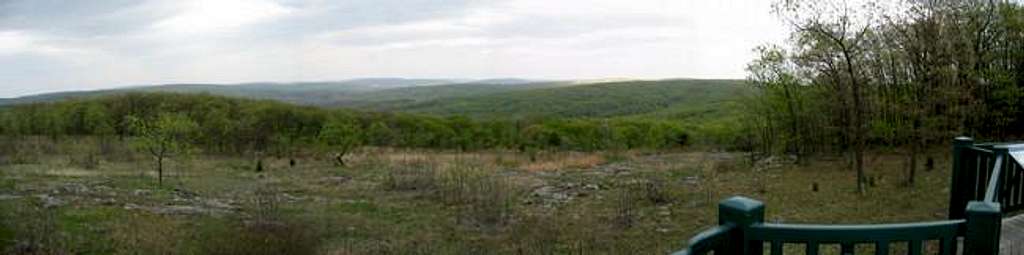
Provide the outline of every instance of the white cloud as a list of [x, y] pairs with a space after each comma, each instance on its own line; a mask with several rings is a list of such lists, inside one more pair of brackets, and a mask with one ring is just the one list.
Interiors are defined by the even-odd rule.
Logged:
[[81, 52], [81, 50], [68, 47], [57, 46], [49, 42], [44, 38], [28, 33], [20, 31], [0, 31], [0, 55], [27, 54], [47, 55], [51, 56], [72, 53]]
[[153, 24], [153, 28], [163, 31], [188, 34], [222, 32], [279, 18], [294, 12], [292, 9], [273, 2], [257, 0], [218, 0], [214, 1], [198, 0], [178, 2], [179, 13], [171, 17]]

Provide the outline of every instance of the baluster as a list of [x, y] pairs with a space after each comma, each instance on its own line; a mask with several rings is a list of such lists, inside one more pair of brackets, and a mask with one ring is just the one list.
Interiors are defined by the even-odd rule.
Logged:
[[977, 182], [975, 194], [979, 200], [983, 200], [986, 192], [987, 184], [988, 180], [989, 180], [988, 176], [992, 169], [989, 163], [989, 157], [979, 157], [980, 168], [978, 169]]
[[1009, 163], [1005, 169], [1006, 172], [1005, 179], [1001, 180], [1005, 189], [1004, 189], [1006, 193], [1003, 195], [1007, 198], [1003, 204], [1009, 207], [1014, 206], [1016, 197], [1015, 196], [1017, 186], [1015, 181], [1017, 177], [1015, 176], [1017, 175], [1012, 166], [1012, 158], [1007, 157]]
[[818, 249], [819, 244], [816, 242], [808, 242], [806, 245], [806, 255], [817, 255], [819, 254]]
[[1014, 167], [1014, 174], [1015, 172], [1018, 178], [1014, 180], [1014, 184], [1017, 188], [1014, 197], [1017, 200], [1014, 200], [1014, 207], [1020, 206], [1024, 201], [1020, 198], [1024, 196], [1024, 172], [1021, 172], [1021, 167], [1014, 162], [1018, 161], [1011, 161], [1012, 164], [1010, 165]]
[[[1005, 200], [1004, 205], [1011, 206], [1015, 204], [1015, 195], [1017, 186], [1015, 185], [1016, 175], [1017, 175], [1013, 169], [1012, 164], [1006, 168], [1007, 173], [1004, 175], [1006, 179], [1000, 180], [1004, 183], [1003, 185], [1005, 188], [1005, 195], [1006, 199]], [[1009, 160], [1008, 163], [1012, 163], [1012, 159]]]
[[770, 254], [773, 255], [782, 255], [784, 242], [783, 244], [781, 241], [775, 240], [771, 242], [771, 249]]
[[1003, 165], [998, 167], [1000, 168], [999, 175], [997, 181], [998, 184], [997, 189], [999, 193], [998, 194], [996, 199], [1002, 204], [1008, 204], [1009, 200], [1008, 201], [1009, 196], [1007, 196], [1007, 191], [1009, 187], [1005, 185], [1009, 175], [1008, 168], [1006, 162], [1008, 162], [1009, 158], [1006, 158]]
[[953, 255], [956, 251], [957, 240], [956, 240], [955, 236], [951, 237], [947, 237], [940, 239], [940, 255]]
[[889, 253], [889, 241], [880, 241], [875, 243], [875, 255], [888, 255]]
[[[984, 171], [983, 162], [984, 159], [976, 153], [971, 153], [969, 159], [969, 168], [967, 172], [970, 178], [967, 180], [972, 184], [968, 190], [969, 197], [968, 195], [967, 201], [979, 200], [979, 194], [978, 190], [980, 185], [981, 179], [982, 171]], [[966, 201], [964, 205], [966, 207]]]
[[910, 240], [912, 241], [908, 241], [909, 250], [908, 254], [911, 255], [921, 255], [922, 253], [922, 240]]
[[844, 255], [854, 255], [854, 245], [851, 243], [842, 243], [840, 244], [841, 248], [841, 254]]

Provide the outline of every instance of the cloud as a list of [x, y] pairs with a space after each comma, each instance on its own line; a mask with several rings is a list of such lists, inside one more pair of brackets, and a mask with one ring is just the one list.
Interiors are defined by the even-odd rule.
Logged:
[[188, 34], [226, 32], [232, 29], [237, 29], [282, 17], [294, 12], [294, 9], [273, 2], [253, 0], [221, 0], [215, 1], [193, 0], [177, 2], [180, 6], [179, 12], [175, 15], [166, 19], [160, 20], [153, 24], [153, 28], [157, 30], [165, 30], [170, 33], [181, 33]]
[[676, 77], [720, 78], [743, 78], [743, 65], [753, 57], [751, 49], [762, 43], [781, 40], [785, 35], [783, 27], [769, 13], [768, 0], [683, 1], [677, 0], [489, 0], [387, 0], [365, 1], [300, 0], [179, 0], [100, 0], [96, 1], [0, 0], [0, 63], [22, 66], [0, 71], [0, 97], [64, 90], [94, 89], [128, 85], [187, 82], [224, 82], [324, 80], [377, 76], [472, 78], [509, 77], [557, 79], [617, 77], [655, 78]]

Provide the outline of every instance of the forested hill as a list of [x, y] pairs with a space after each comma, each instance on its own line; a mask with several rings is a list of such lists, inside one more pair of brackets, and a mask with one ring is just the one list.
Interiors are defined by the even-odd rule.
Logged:
[[585, 83], [565, 81], [534, 81], [515, 79], [482, 80], [476, 81], [408, 79], [363, 79], [339, 82], [295, 83], [290, 84], [260, 83], [233, 85], [183, 84], [84, 92], [74, 92], [47, 94], [0, 101], [0, 105], [59, 101], [74, 98], [82, 98], [138, 92], [208, 93], [214, 95], [255, 99], [269, 99], [301, 105], [344, 108], [371, 111], [420, 113], [447, 116], [466, 116], [474, 118], [492, 118], [515, 119], [530, 117], [612, 117], [638, 115], [687, 119], [695, 115], [722, 115], [724, 111], [730, 111], [728, 102], [734, 101], [750, 89], [739, 80], [703, 80], [685, 79], [646, 81], [632, 81]]
[[340, 81], [280, 83], [272, 83], [264, 82], [227, 85], [223, 84], [172, 84], [89, 91], [78, 91], [51, 93], [8, 99], [0, 99], [0, 105], [20, 104], [42, 102], [51, 102], [75, 98], [91, 97], [120, 94], [132, 92], [164, 92], [187, 93], [207, 93], [215, 95], [256, 99], [271, 99], [286, 102], [305, 105], [329, 105], [345, 100], [362, 93], [399, 88], [439, 85], [464, 82], [459, 80], [439, 79], [369, 78]]
[[677, 116], [678, 112], [702, 112], [726, 110], [726, 103], [739, 99], [741, 95], [751, 90], [740, 80], [701, 80], [679, 79], [677, 80], [642, 81], [632, 81], [556, 87], [512, 91], [469, 97], [439, 99], [398, 108], [402, 111], [443, 115], [459, 115], [480, 118], [566, 117], [610, 117], [643, 114], [659, 114], [663, 117]]

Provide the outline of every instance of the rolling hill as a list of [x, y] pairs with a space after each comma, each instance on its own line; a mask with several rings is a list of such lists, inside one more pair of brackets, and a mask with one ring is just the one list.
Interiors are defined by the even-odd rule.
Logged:
[[612, 82], [570, 86], [566, 85], [524, 89], [473, 96], [436, 99], [421, 103], [405, 105], [395, 109], [399, 111], [443, 115], [462, 115], [476, 118], [579, 117], [612, 117], [642, 115], [654, 117], [690, 117], [695, 114], [702, 115], [713, 115], [732, 106], [731, 102], [750, 90], [739, 80], [704, 80], [678, 79], [672, 80]]
[[751, 90], [740, 80], [711, 80], [681, 79], [641, 81], [534, 81], [518, 79], [465, 80], [377, 78], [330, 82], [274, 83], [252, 83], [233, 85], [195, 84], [179, 84], [81, 92], [66, 92], [0, 100], [0, 105], [54, 101], [72, 98], [91, 97], [131, 92], [155, 92], [200, 93], [241, 98], [268, 99], [303, 105], [385, 112], [402, 112], [449, 116], [459, 115], [474, 118], [503, 119], [530, 118], [595, 118], [618, 117], [687, 119], [711, 119], [730, 114], [735, 107], [734, 101]]
[[164, 92], [187, 93], [205, 93], [224, 96], [261, 99], [270, 99], [305, 105], [328, 105], [358, 93], [399, 88], [439, 85], [463, 82], [459, 80], [435, 79], [371, 78], [340, 81], [320, 82], [274, 83], [214, 84], [174, 84], [150, 86], [140, 86], [124, 88], [103, 90], [62, 92], [37, 95], [8, 99], [0, 99], [0, 105], [56, 101], [72, 98], [90, 97], [132, 92]]

